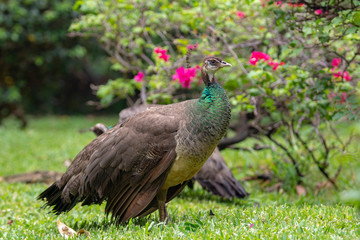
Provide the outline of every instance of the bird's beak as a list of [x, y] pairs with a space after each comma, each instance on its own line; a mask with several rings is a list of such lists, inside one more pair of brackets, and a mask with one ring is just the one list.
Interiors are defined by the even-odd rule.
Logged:
[[224, 61], [221, 62], [221, 67], [231, 67], [233, 66], [229, 63]]

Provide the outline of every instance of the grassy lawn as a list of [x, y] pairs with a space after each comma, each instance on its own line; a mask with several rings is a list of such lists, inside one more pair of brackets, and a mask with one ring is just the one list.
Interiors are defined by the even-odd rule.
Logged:
[[[42, 202], [35, 200], [36, 196], [46, 188], [45, 184], [28, 185], [19, 183], [10, 184], [0, 181], [0, 239], [61, 239], [56, 223], [58, 219], [75, 230], [83, 228], [91, 233], [90, 239], [152, 239], [156, 238], [169, 239], [314, 239], [358, 239], [360, 235], [360, 227], [359, 216], [354, 207], [343, 204], [340, 199], [340, 194], [332, 189], [322, 189], [315, 196], [314, 189], [309, 189], [307, 195], [301, 197], [293, 193], [266, 192], [260, 188], [259, 182], [244, 182], [245, 188], [252, 194], [246, 200], [225, 200], [211, 195], [196, 185], [194, 190], [186, 189], [167, 206], [172, 221], [171, 225], [166, 226], [158, 222], [158, 212], [154, 213], [145, 218], [135, 219], [124, 225], [116, 225], [108, 221], [103, 213], [104, 206], [76, 207], [67, 214], [58, 216], [51, 214], [45, 209], [41, 209]], [[65, 160], [72, 158], [95, 137], [91, 132], [79, 133], [78, 129], [85, 129], [97, 122], [103, 122], [110, 125], [117, 122], [117, 116], [112, 118], [72, 117], [52, 117], [32, 118], [29, 127], [24, 131], [17, 129], [17, 121], [7, 120], [0, 130], [0, 176], [40, 170], [66, 171]], [[271, 153], [266, 151], [251, 153], [244, 153], [227, 150], [224, 155], [229, 165], [233, 169], [237, 180], [257, 171], [258, 167], [266, 164], [271, 165]], [[349, 156], [338, 157], [333, 160], [335, 165], [342, 162], [344, 169], [338, 181], [341, 189], [351, 188], [356, 182], [353, 178], [353, 169], [360, 166], [359, 161], [352, 161], [359, 156], [360, 151], [356, 140]], [[325, 179], [314, 173], [314, 178], [306, 181], [320, 182]], [[215, 216], [208, 216], [211, 209]], [[9, 220], [14, 221], [8, 225]]]

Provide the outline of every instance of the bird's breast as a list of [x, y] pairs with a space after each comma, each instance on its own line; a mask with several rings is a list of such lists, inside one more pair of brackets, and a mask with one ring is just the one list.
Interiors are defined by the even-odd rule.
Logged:
[[217, 129], [216, 126], [212, 126], [209, 122], [205, 123], [200, 123], [194, 118], [189, 125], [189, 121], [185, 122], [180, 129], [176, 137], [176, 149], [175, 149], [177, 156], [169, 172], [163, 188], [164, 189], [183, 183], [183, 182], [191, 179], [201, 168], [212, 153], [220, 140], [223, 136], [226, 130]]

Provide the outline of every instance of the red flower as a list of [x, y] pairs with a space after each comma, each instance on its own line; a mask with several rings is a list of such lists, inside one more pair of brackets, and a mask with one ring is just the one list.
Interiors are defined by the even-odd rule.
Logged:
[[293, 3], [289, 3], [287, 4], [291, 7], [301, 7], [305, 5], [302, 3], [297, 4]]
[[282, 1], [278, 1], [277, 0], [276, 5], [280, 6], [284, 3]]
[[254, 51], [251, 56], [249, 60], [249, 63], [252, 65], [256, 65], [258, 61], [262, 59], [262, 60], [267, 61], [271, 59], [270, 56], [265, 53], [261, 52], [258, 52]]
[[162, 59], [166, 62], [169, 60], [170, 56], [171, 55], [161, 54], [157, 57], [160, 59]]
[[347, 81], [351, 81], [351, 76], [350, 76], [348, 71], [345, 71], [343, 74], [343, 78]]
[[161, 59], [163, 59], [166, 63], [169, 60], [170, 56], [171, 55], [167, 55], [167, 50], [160, 47], [156, 47], [154, 50], [154, 52], [158, 54], [158, 58]]
[[321, 15], [323, 13], [322, 9], [318, 9], [316, 10], [315, 11], [316, 16], [317, 15]]
[[341, 62], [341, 58], [334, 58], [332, 61], [332, 66], [337, 67]]
[[142, 81], [144, 77], [144, 73], [142, 72], [138, 72], [138, 73], [134, 78], [135, 81], [137, 82], [141, 82]]
[[239, 19], [244, 19], [246, 17], [245, 13], [241, 11], [237, 11], [236, 14], [237, 15]]
[[251, 58], [255, 58], [259, 60], [262, 59], [265, 61], [267, 61], [271, 59], [271, 57], [267, 54], [262, 52], [258, 52], [254, 51], [253, 53], [252, 51], [252, 55]]
[[271, 61], [267, 64], [270, 66], [272, 66], [274, 71], [278, 68], [279, 64], [279, 63]]
[[[265, 63], [266, 61], [269, 66], [272, 66], [274, 71], [277, 70], [277, 69], [279, 65], [283, 65], [286, 63], [284, 62], [280, 62], [280, 63], [273, 61], [271, 61], [271, 57], [267, 54], [262, 52], [252, 52], [252, 54], [249, 60], [249, 63], [252, 65], [256, 65], [258, 61], [262, 59]], [[267, 62], [268, 61], [270, 62]]]
[[196, 70], [199, 68], [192, 68], [184, 69], [183, 67], [179, 67], [181, 68], [176, 69], [176, 73], [172, 76], [174, 81], [175, 80], [178, 79], [182, 87], [190, 89], [191, 85], [191, 83], [196, 75]]
[[344, 103], [347, 99], [347, 93], [346, 92], [342, 92], [341, 97], [341, 103]]
[[341, 78], [342, 73], [343, 72], [339, 71], [338, 72], [333, 74], [333, 76], [337, 78]]
[[343, 77], [346, 81], [351, 81], [352, 78], [351, 77], [348, 71], [346, 71], [343, 73], [342, 71], [338, 71], [338, 72], [333, 74], [333, 75], [335, 78], [339, 78]]
[[198, 47], [198, 43], [194, 44], [196, 45], [191, 44], [187, 45], [187, 49], [190, 50], [196, 50]]
[[166, 54], [167, 52], [167, 50], [160, 47], [156, 47], [155, 49], [154, 47], [154, 52], [158, 54]]

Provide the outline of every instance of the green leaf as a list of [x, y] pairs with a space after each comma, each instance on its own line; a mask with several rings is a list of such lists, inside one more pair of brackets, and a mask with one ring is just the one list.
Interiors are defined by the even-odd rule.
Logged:
[[354, 26], [349, 28], [345, 31], [345, 34], [352, 34], [356, 32], [358, 29], [359, 31], [359, 28]]
[[353, 16], [352, 20], [353, 24], [358, 26], [359, 28], [360, 26], [360, 11], [357, 11]]
[[302, 29], [302, 30], [306, 37], [306, 35], [308, 35], [312, 34], [313, 30], [313, 28], [309, 26], [304, 26]]
[[253, 96], [257, 96], [261, 94], [261, 91], [259, 89], [255, 88], [250, 88], [252, 89], [248, 89], [247, 91], [249, 94], [249, 95]]
[[337, 112], [337, 114], [336, 112], [332, 118], [333, 121], [337, 121], [342, 118], [346, 115], [344, 112]]
[[338, 25], [338, 24], [343, 22], [343, 18], [341, 17], [336, 17], [332, 20], [332, 24], [334, 25]]

